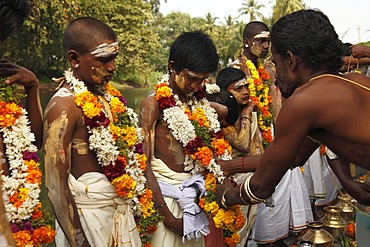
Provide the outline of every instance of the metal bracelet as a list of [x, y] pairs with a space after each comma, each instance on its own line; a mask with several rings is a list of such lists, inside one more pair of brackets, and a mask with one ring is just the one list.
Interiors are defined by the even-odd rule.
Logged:
[[242, 195], [242, 189], [244, 186], [245, 181], [244, 183], [240, 185], [239, 191], [239, 195], [241, 199], [246, 205], [250, 204], [251, 203], [247, 203], [244, 199]]
[[223, 208], [227, 209], [227, 206], [225, 196], [226, 192], [230, 189], [226, 189], [223, 193], [221, 199], [221, 204]]
[[253, 175], [253, 174], [247, 178], [243, 187], [244, 187], [244, 190], [247, 196], [253, 204], [260, 203], [260, 202], [264, 202], [265, 200], [266, 199], [262, 199], [254, 195], [251, 190], [250, 185], [250, 180]]

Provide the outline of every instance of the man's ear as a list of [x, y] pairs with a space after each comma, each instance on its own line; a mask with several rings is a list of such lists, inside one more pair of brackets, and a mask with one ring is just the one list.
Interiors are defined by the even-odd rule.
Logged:
[[168, 64], [168, 70], [169, 70], [171, 74], [176, 72], [175, 63], [174, 61], [169, 61]]
[[243, 43], [244, 47], [248, 48], [250, 46], [249, 41], [249, 39], [247, 38], [243, 38]]
[[67, 54], [67, 58], [72, 68], [76, 68], [76, 64], [78, 67], [79, 63], [79, 55], [80, 57], [79, 53], [74, 50], [69, 50]]
[[289, 68], [293, 71], [297, 69], [298, 63], [299, 65], [302, 61], [301, 58], [295, 55], [290, 51], [289, 50], [286, 52], [286, 56]]

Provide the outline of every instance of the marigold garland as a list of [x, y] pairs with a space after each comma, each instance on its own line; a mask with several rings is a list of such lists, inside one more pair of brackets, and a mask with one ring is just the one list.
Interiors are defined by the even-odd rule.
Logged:
[[206, 192], [204, 197], [200, 198], [199, 202], [199, 206], [214, 220], [216, 227], [224, 229], [224, 242], [229, 246], [234, 246], [241, 241], [237, 232], [241, 229], [244, 224], [244, 217], [239, 206], [233, 206], [225, 210], [219, 207], [216, 201], [215, 193], [217, 182], [222, 182], [225, 177], [219, 165], [217, 165], [216, 160], [227, 160], [231, 159], [231, 145], [224, 139], [217, 116], [217, 114], [204, 97], [204, 92], [200, 90], [189, 96], [187, 104], [189, 108], [185, 107], [169, 86], [167, 74], [158, 83], [155, 87], [155, 96], [163, 113], [163, 118], [167, 123], [171, 133], [183, 146], [185, 151], [185, 156], [184, 169], [194, 174], [204, 171], [208, 172], [205, 179], [206, 187]]
[[250, 92], [250, 98], [255, 104], [258, 108], [258, 124], [262, 132], [263, 145], [268, 146], [272, 141], [272, 132], [271, 127], [273, 123], [273, 113], [272, 98], [269, 94], [270, 81], [270, 77], [267, 71], [263, 67], [262, 63], [258, 59], [258, 70], [252, 61], [243, 56], [246, 62], [246, 65], [251, 75], [248, 79], [248, 85]]
[[76, 105], [82, 110], [89, 133], [89, 148], [95, 151], [98, 162], [102, 167], [104, 172], [108, 179], [115, 188], [118, 195], [126, 200], [132, 209], [142, 242], [142, 246], [151, 246], [150, 241], [150, 235], [154, 233], [157, 228], [157, 223], [163, 219], [154, 207], [152, 197], [152, 191], [146, 187], [146, 180], [145, 176], [146, 164], [146, 157], [142, 148], [142, 143], [143, 137], [142, 130], [138, 125], [138, 120], [137, 115], [132, 109], [127, 107], [127, 103], [120, 92], [110, 83], [98, 88], [105, 100], [109, 103], [110, 109], [113, 119], [109, 119], [99, 98], [90, 92], [82, 81], [75, 78], [72, 71], [65, 71], [66, 81], [71, 87], [74, 92], [75, 100]]
[[51, 220], [46, 213], [40, 210], [42, 206], [39, 197], [41, 191], [42, 173], [39, 167], [39, 158], [37, 155], [37, 147], [32, 144], [35, 138], [29, 126], [28, 113], [20, 104], [20, 98], [24, 96], [19, 94], [14, 86], [6, 85], [0, 82], [0, 130], [6, 150], [5, 153], [9, 166], [9, 175], [0, 175], [3, 181], [2, 190], [6, 192], [8, 199], [4, 201], [5, 206], [6, 216], [11, 224], [11, 229], [17, 246], [40, 246], [52, 242], [55, 236], [55, 232], [50, 226]]

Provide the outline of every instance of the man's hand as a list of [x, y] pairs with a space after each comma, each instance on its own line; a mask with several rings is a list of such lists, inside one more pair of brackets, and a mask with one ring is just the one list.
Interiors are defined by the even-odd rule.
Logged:
[[370, 185], [365, 183], [354, 181], [350, 182], [348, 182], [344, 184], [342, 184], [346, 191], [355, 199], [361, 204], [366, 205], [370, 205]]
[[252, 113], [255, 108], [255, 106], [254, 102], [250, 100], [243, 108], [241, 114], [241, 116], [248, 116]]
[[225, 179], [223, 183], [224, 184], [217, 184], [216, 191], [215, 196], [216, 194], [216, 201], [221, 207], [221, 199], [223, 195], [226, 190], [234, 188], [234, 187], [230, 180], [226, 179]]
[[183, 236], [183, 219], [181, 218], [175, 218], [171, 213], [164, 216], [164, 222], [163, 220], [164, 225], [170, 229], [172, 231], [177, 234], [181, 236]]
[[38, 86], [39, 82], [36, 76], [29, 70], [23, 67], [13, 63], [7, 60], [0, 60], [0, 77], [8, 77], [5, 81], [6, 84], [11, 84], [16, 83], [20, 84], [24, 86], [26, 90], [34, 86]]
[[353, 45], [351, 46], [350, 47], [350, 51], [353, 57], [357, 58], [370, 57], [370, 48], [369, 46], [361, 45]]

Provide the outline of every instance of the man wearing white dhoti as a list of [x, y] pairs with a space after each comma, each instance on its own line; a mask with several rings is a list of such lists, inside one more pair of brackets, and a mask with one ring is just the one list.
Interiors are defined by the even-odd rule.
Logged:
[[[118, 246], [141, 246], [140, 240], [132, 212], [129, 205], [121, 198], [117, 194], [114, 188], [109, 182], [107, 178], [104, 174], [96, 172], [90, 172], [83, 175], [76, 180], [71, 174], [68, 180], [70, 189], [75, 201], [83, 230], [91, 246], [110, 246], [119, 240], [122, 244]], [[55, 240], [57, 246], [70, 246], [67, 239], [57, 221], [56, 224], [57, 236]], [[122, 229], [128, 229], [123, 232]]]
[[[221, 178], [223, 174], [220, 168], [215, 162], [216, 156], [223, 155], [225, 151], [215, 154], [216, 141], [224, 142], [216, 113], [199, 89], [210, 74], [218, 68], [218, 58], [215, 46], [209, 36], [200, 31], [181, 33], [171, 46], [168, 67], [169, 75], [165, 75], [155, 86], [155, 92], [144, 99], [140, 108], [140, 118], [144, 131], [144, 149], [148, 158], [147, 163], [148, 168], [146, 174], [149, 187], [153, 190], [155, 204], [164, 219], [163, 224], [159, 223], [159, 229], [153, 234], [153, 245], [173, 247], [182, 246], [204, 246], [210, 237], [203, 238], [207, 235], [212, 235], [216, 232], [209, 229], [209, 220], [201, 211], [197, 204], [198, 199], [204, 192], [205, 183], [200, 173], [203, 170], [211, 173], [209, 167], [213, 169], [212, 174]], [[224, 246], [221, 230], [220, 241], [215, 241], [211, 246]]]
[[[94, 18], [82, 17], [71, 22], [64, 32], [63, 43], [71, 68], [65, 72], [65, 77], [60, 79], [60, 88], [50, 101], [45, 110], [44, 150], [46, 178], [46, 184], [57, 222], [56, 246], [137, 247], [142, 245], [142, 235], [146, 241], [147, 229], [141, 229], [140, 235], [137, 225], [143, 218], [144, 213], [149, 214], [156, 211], [151, 209], [151, 197], [142, 195], [148, 191], [151, 196], [150, 190], [146, 190], [144, 173], [145, 169], [145, 156], [140, 148], [142, 139], [141, 130], [138, 125], [138, 118], [132, 109], [128, 108], [122, 94], [108, 82], [116, 69], [115, 58], [118, 53], [118, 44], [116, 35], [110, 27]], [[155, 229], [156, 222], [148, 227]], [[143, 198], [147, 204], [142, 204]]]

